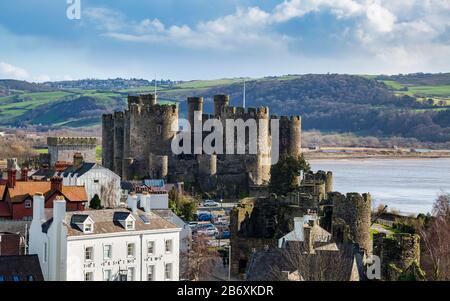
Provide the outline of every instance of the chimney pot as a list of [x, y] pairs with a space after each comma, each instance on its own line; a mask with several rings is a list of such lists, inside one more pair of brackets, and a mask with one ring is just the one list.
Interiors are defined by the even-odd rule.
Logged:
[[27, 182], [28, 180], [28, 168], [24, 167], [21, 171], [22, 177], [21, 176], [22, 181]]
[[16, 175], [17, 171], [14, 169], [8, 169], [8, 176], [7, 183], [9, 187], [10, 188], [14, 188], [16, 184]]
[[54, 190], [62, 191], [62, 187], [63, 187], [62, 183], [63, 179], [60, 177], [56, 176], [51, 178], [51, 189]]

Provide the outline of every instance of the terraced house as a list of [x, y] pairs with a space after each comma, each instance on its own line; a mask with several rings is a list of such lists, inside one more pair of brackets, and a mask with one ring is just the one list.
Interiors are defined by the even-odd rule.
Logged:
[[52, 177], [50, 181], [29, 181], [26, 168], [22, 170], [22, 175], [20, 180], [16, 180], [16, 170], [9, 169], [8, 172], [8, 178], [5, 185], [0, 185], [0, 219], [7, 220], [31, 220], [33, 213], [33, 195], [39, 192], [43, 194], [45, 201], [45, 208], [53, 208], [53, 201], [58, 197], [64, 197], [67, 201], [67, 211], [83, 211], [88, 202], [88, 197], [84, 186], [64, 186], [62, 177]]
[[38, 255], [44, 278], [48, 281], [179, 281], [179, 236], [180, 228], [152, 211], [144, 211], [137, 209], [136, 202], [131, 210], [125, 208], [70, 212], [66, 212], [66, 202], [61, 196], [54, 203], [53, 210], [44, 210], [44, 196], [38, 193], [34, 197], [33, 219], [30, 229], [29, 253]]

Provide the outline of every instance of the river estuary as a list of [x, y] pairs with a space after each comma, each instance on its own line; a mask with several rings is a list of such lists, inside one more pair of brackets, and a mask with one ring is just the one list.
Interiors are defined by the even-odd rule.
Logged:
[[394, 208], [405, 214], [414, 213], [426, 213], [431, 211], [433, 203], [439, 194], [445, 192], [450, 194], [450, 158], [439, 158], [437, 159], [378, 159], [320, 160], [310, 160], [311, 166], [314, 171], [321, 170], [332, 170], [334, 181], [334, 190], [344, 193], [351, 192], [370, 192], [373, 198], [373, 206], [374, 208], [381, 203], [388, 205], [390, 209]]

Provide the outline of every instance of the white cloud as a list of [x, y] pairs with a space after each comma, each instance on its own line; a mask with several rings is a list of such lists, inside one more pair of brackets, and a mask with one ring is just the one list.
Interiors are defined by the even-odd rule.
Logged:
[[51, 77], [50, 76], [45, 74], [42, 74], [38, 76], [35, 80], [37, 82], [46, 82], [51, 81]]
[[29, 76], [28, 72], [24, 69], [7, 63], [5, 62], [0, 62], [0, 76], [3, 77], [10, 79], [19, 79], [24, 80], [22, 79], [27, 79]]
[[[316, 0], [284, 0], [272, 9], [266, 11], [258, 7], [238, 8], [234, 13], [211, 20], [201, 21], [193, 25], [177, 25], [163, 24], [159, 19], [129, 20], [119, 12], [93, 8], [86, 16], [102, 30], [102, 34], [111, 38], [128, 42], [153, 43], [164, 43], [181, 47], [197, 49], [212, 49], [216, 51], [250, 51], [255, 55], [264, 51], [281, 54], [289, 52], [292, 41], [302, 41], [303, 45], [307, 45], [309, 40], [303, 39], [301, 29], [295, 34], [287, 35], [277, 31], [275, 25], [285, 23], [295, 19], [303, 18], [307, 15], [325, 11], [330, 12], [338, 21], [343, 19], [354, 26], [347, 26], [344, 32], [330, 32], [328, 36], [352, 46], [347, 58], [351, 61], [354, 55], [370, 57], [387, 66], [399, 66], [399, 72], [421, 66], [447, 60], [446, 64], [450, 69], [448, 42], [450, 23], [450, 1], [446, 0]], [[301, 53], [290, 53], [299, 57]], [[442, 36], [447, 37], [440, 40]]]
[[373, 3], [367, 7], [366, 14], [368, 20], [375, 30], [383, 33], [390, 32], [393, 30], [394, 25], [396, 21], [396, 16], [392, 14], [389, 10], [377, 3]]

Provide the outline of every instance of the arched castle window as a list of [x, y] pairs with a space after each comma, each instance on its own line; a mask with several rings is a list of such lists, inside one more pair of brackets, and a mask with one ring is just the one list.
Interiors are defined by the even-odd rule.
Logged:
[[282, 145], [285, 145], [283, 146], [287, 145], [287, 139], [286, 138], [282, 138]]
[[162, 125], [157, 125], [157, 134], [160, 135], [162, 134]]

